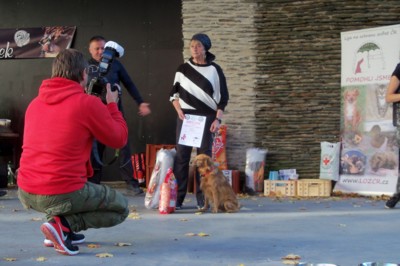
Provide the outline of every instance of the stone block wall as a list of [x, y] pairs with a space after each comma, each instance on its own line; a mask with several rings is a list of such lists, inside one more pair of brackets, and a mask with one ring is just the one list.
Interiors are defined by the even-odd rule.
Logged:
[[211, 50], [217, 57], [216, 62], [221, 65], [227, 78], [230, 100], [223, 119], [228, 127], [228, 139], [227, 148], [229, 168], [244, 171], [246, 160], [246, 148], [256, 147], [269, 149], [266, 160], [266, 170], [276, 170], [288, 168], [296, 168], [301, 178], [319, 178], [320, 142], [324, 141], [335, 142], [340, 141], [340, 110], [341, 32], [396, 24], [400, 22], [400, 2], [392, 0], [384, 1], [375, 0], [301, 1], [275, 0], [222, 0], [218, 1], [182, 0], [184, 55], [185, 60], [189, 57], [189, 40], [194, 33], [203, 32], [209, 35], [213, 43]]

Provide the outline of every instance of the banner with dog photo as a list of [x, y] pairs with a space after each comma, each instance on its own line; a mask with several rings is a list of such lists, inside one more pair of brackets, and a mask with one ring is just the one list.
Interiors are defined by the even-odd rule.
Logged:
[[396, 129], [392, 123], [392, 104], [388, 104], [385, 99], [387, 86], [390, 80], [392, 73], [399, 62], [400, 46], [400, 25], [388, 26], [341, 33], [342, 51], [341, 96], [341, 131], [342, 149], [340, 159], [340, 176], [333, 191], [350, 192], [368, 195], [379, 195], [383, 194], [390, 195], [395, 192], [398, 180], [399, 148], [395, 137]]
[[56, 56], [62, 50], [70, 48], [73, 40], [76, 29], [76, 26], [46, 26], [44, 27], [18, 28], [0, 29], [0, 59], [10, 59], [33, 58], [51, 58]]

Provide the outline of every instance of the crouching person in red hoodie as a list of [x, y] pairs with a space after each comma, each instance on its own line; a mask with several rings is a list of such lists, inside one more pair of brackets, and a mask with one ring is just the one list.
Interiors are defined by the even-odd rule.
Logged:
[[24, 206], [46, 214], [47, 222], [41, 225], [41, 230], [45, 237], [44, 246], [53, 246], [57, 252], [66, 255], [75, 255], [79, 253], [79, 248], [75, 245], [81, 243], [85, 240], [84, 235], [76, 233], [91, 228], [100, 228], [114, 226], [123, 222], [129, 214], [128, 203], [125, 197], [117, 191], [105, 185], [99, 185], [86, 181], [94, 173], [90, 163], [90, 156], [93, 140], [98, 140], [106, 145], [117, 149], [123, 147], [127, 141], [128, 135], [128, 129], [125, 121], [117, 106], [118, 92], [112, 92], [108, 83], [106, 97], [107, 105], [103, 104], [100, 98], [84, 93], [84, 87], [87, 82], [87, 61], [81, 53], [73, 49], [67, 49], [59, 53], [52, 63], [52, 78], [43, 81], [39, 89], [39, 94], [29, 105], [26, 111], [22, 152], [18, 174], [19, 199]]

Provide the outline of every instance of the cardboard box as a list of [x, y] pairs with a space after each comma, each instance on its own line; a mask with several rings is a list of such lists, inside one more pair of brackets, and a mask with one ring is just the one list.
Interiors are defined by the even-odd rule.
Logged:
[[240, 193], [240, 174], [239, 170], [222, 170], [222, 171], [224, 175], [228, 180], [230, 184], [231, 184], [233, 189], [236, 194]]
[[267, 196], [274, 196], [278, 197], [289, 196], [296, 196], [297, 191], [296, 186], [297, 188], [297, 181], [295, 180], [264, 180], [264, 195]]
[[327, 197], [331, 196], [332, 184], [331, 180], [319, 179], [299, 179], [297, 182], [297, 195], [303, 197]]

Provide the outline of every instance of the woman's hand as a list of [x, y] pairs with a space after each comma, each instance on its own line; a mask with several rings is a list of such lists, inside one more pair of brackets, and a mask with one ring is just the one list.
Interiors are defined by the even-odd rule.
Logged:
[[211, 125], [210, 130], [210, 132], [214, 133], [217, 132], [220, 126], [220, 123], [216, 118]]

